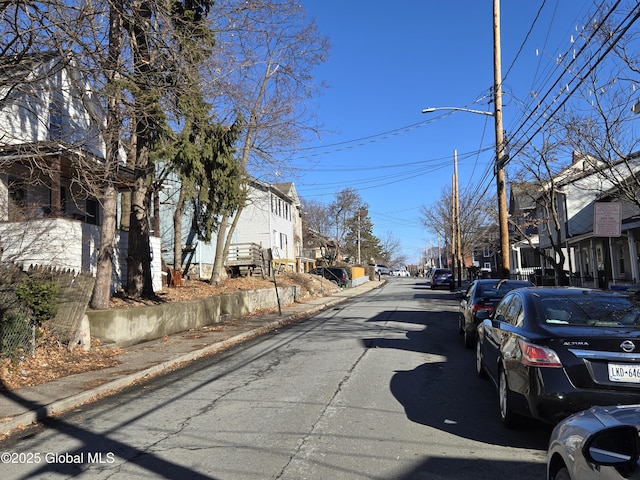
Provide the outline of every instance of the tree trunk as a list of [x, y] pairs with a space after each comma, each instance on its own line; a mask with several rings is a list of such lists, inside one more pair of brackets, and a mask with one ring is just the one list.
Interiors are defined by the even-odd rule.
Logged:
[[149, 297], [153, 295], [151, 275], [151, 269], [150, 234], [149, 236], [150, 226], [148, 215], [149, 210], [146, 177], [142, 176], [136, 179], [134, 190], [132, 194], [132, 209], [130, 219], [130, 225], [127, 262], [128, 266], [127, 275], [127, 293], [134, 298], [141, 297]]
[[226, 272], [224, 269], [224, 262], [226, 257], [225, 253], [225, 241], [229, 218], [229, 214], [225, 213], [221, 219], [217, 235], [216, 236], [216, 246], [212, 274], [210, 280], [210, 284], [215, 285], [219, 284], [223, 279], [227, 277]]
[[[116, 170], [119, 159], [119, 132], [121, 124], [119, 109], [120, 95], [111, 95], [108, 102], [107, 121], [105, 136], [105, 163], [108, 171], [104, 195], [102, 199], [102, 216], [101, 231], [96, 270], [96, 277], [90, 303], [91, 308], [98, 309], [108, 309], [110, 301], [117, 216], [117, 189], [115, 185], [117, 178]], [[112, 85], [119, 77], [119, 61], [121, 57], [122, 37], [122, 18], [120, 14], [122, 6], [120, 2], [113, 2], [109, 14], [109, 46], [107, 66], [111, 74], [108, 81]]]
[[149, 157], [153, 142], [152, 138], [156, 133], [154, 120], [149, 114], [149, 110], [155, 106], [153, 93], [149, 91], [147, 83], [151, 76], [151, 57], [149, 43], [151, 19], [151, 8], [147, 1], [143, 0], [134, 4], [136, 22], [132, 26], [132, 35], [137, 47], [134, 51], [133, 62], [139, 76], [134, 79], [142, 87], [134, 99], [134, 109], [135, 121], [134, 126], [135, 178], [131, 200], [131, 210], [129, 230], [129, 242], [127, 286], [127, 293], [133, 297], [150, 297], [154, 295], [151, 279], [150, 224], [149, 214], [150, 208], [149, 187], [151, 183], [150, 179], [153, 174]]
[[94, 309], [108, 309], [111, 292], [111, 288], [116, 227], [117, 191], [113, 185], [109, 184], [104, 195], [102, 203], [103, 207], [103, 215], [98, 253], [96, 275], [90, 306]]
[[175, 211], [173, 217], [174, 241], [174, 257], [173, 268], [176, 270], [181, 270], [182, 266], [182, 218], [184, 211], [185, 197], [183, 187], [181, 186], [179, 191], [179, 195]]

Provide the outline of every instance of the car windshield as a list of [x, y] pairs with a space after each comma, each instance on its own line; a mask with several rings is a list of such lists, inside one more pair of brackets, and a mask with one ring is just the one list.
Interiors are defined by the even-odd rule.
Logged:
[[591, 295], [576, 295], [564, 297], [558, 296], [540, 298], [539, 302], [544, 318], [544, 322], [549, 325], [561, 325], [616, 327], [638, 326], [640, 318], [640, 310], [636, 307], [626, 298], [621, 296]]
[[478, 285], [478, 289], [477, 296], [486, 299], [500, 299], [505, 296], [506, 293], [514, 289], [529, 286], [531, 285], [527, 283], [510, 283], [506, 282], [502, 283], [497, 282], [495, 283], [483, 283]]

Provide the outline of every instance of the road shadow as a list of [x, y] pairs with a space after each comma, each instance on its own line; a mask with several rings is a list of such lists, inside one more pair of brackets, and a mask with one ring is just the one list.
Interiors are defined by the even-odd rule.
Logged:
[[[118, 459], [124, 462], [138, 466], [155, 478], [159, 478], [177, 480], [186, 478], [200, 480], [213, 480], [217, 478], [201, 474], [194, 470], [166, 460], [147, 450], [142, 450], [131, 445], [111, 438], [106, 434], [98, 434], [56, 418], [51, 417], [45, 406], [25, 399], [13, 391], [7, 389], [2, 391], [2, 395], [38, 413], [40, 427], [32, 426], [24, 431], [14, 432], [9, 439], [10, 443], [17, 444], [21, 438], [26, 438], [37, 434], [37, 429], [43, 427], [60, 432], [66, 436], [74, 438], [80, 443], [79, 447], [63, 452], [56, 452], [61, 457], [57, 457], [52, 461], [47, 461], [43, 457], [39, 463], [40, 467], [21, 476], [18, 478], [48, 478], [53, 474], [65, 475], [70, 478], [86, 474], [88, 469], [97, 468], [101, 470], [112, 467], [118, 470]], [[0, 387], [6, 386], [0, 379]], [[7, 472], [3, 472], [3, 478], [7, 478]], [[128, 423], [135, 422], [137, 418], [129, 421]]]
[[[545, 450], [552, 427], [533, 421], [525, 422], [522, 429], [507, 429], [501, 424], [498, 413], [498, 397], [493, 384], [489, 381], [478, 378], [475, 371], [475, 351], [464, 348], [457, 327], [457, 311], [388, 311], [382, 312], [368, 321], [385, 323], [383, 334], [361, 339], [366, 348], [389, 348], [412, 352], [424, 353], [430, 360], [411, 370], [395, 371], [390, 382], [391, 392], [404, 409], [407, 417], [411, 421], [469, 439], [490, 444], [541, 450]], [[392, 330], [388, 322], [395, 322], [392, 336], [384, 333]], [[402, 327], [403, 323], [413, 327]], [[423, 328], [414, 329], [418, 325]]]
[[546, 467], [544, 463], [522, 462], [510, 460], [498, 460], [487, 458], [471, 458], [455, 455], [442, 457], [435, 456], [426, 458], [409, 471], [401, 472], [393, 478], [401, 480], [494, 480], [498, 478], [511, 478], [521, 480], [543, 479], [546, 475]]

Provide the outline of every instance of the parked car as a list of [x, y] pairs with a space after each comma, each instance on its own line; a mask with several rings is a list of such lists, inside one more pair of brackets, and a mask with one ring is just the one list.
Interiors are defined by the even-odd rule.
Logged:
[[431, 289], [444, 286], [452, 290], [455, 288], [455, 280], [452, 273], [450, 269], [438, 268], [433, 270], [430, 279], [430, 285]]
[[556, 425], [550, 437], [547, 455], [547, 480], [561, 480], [640, 479], [640, 444], [638, 440], [638, 431], [640, 427], [640, 405], [628, 406], [598, 406], [573, 415]]
[[311, 275], [312, 274], [320, 275], [338, 285], [341, 287], [347, 286], [349, 279], [346, 269], [338, 267], [318, 267], [310, 271]]
[[374, 267], [374, 271], [376, 275], [380, 274], [381, 275], [388, 275], [390, 274], [390, 270], [388, 266], [380, 264], [375, 264]]
[[475, 346], [477, 327], [480, 321], [476, 313], [483, 311], [491, 314], [500, 300], [504, 297], [507, 292], [517, 288], [530, 287], [535, 285], [528, 281], [524, 281], [504, 279], [478, 279], [471, 283], [462, 297], [459, 308], [458, 323], [458, 330], [461, 335], [464, 335], [464, 345], [468, 348]]
[[507, 426], [514, 426], [524, 417], [531, 417], [553, 424], [573, 413], [598, 405], [607, 405], [640, 403], [640, 311], [627, 296], [618, 293], [569, 287], [532, 287], [512, 290], [505, 295], [490, 318], [487, 311], [476, 313], [483, 322], [478, 325], [476, 349], [476, 370], [480, 377], [487, 375], [497, 387], [501, 420]]
[[398, 269], [391, 270], [390, 275], [390, 276], [405, 277], [409, 277], [410, 275], [408, 271], [407, 270], [399, 269]]

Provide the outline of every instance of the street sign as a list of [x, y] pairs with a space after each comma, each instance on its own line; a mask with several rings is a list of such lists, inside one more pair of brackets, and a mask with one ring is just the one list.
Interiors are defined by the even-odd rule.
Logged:
[[594, 205], [594, 236], [599, 237], [621, 237], [622, 209], [622, 204], [619, 202], [596, 202]]

